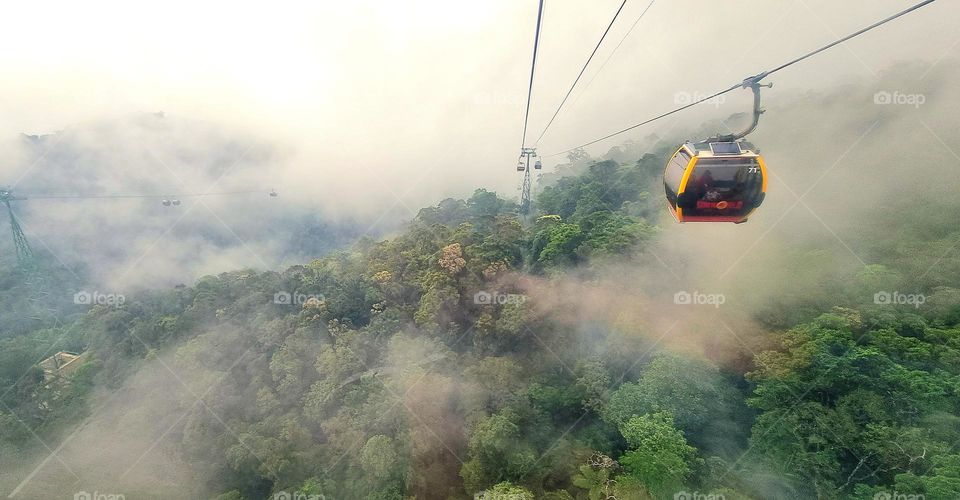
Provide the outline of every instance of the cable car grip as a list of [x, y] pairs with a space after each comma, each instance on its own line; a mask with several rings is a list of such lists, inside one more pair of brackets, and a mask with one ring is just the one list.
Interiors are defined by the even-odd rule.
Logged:
[[757, 75], [744, 79], [740, 88], [746, 89], [748, 88], [752, 90], [754, 96], [753, 117], [751, 125], [745, 130], [739, 133], [720, 135], [705, 140], [704, 142], [733, 142], [743, 138], [754, 131], [758, 127], [760, 116], [766, 111], [761, 108], [761, 88], [773, 88], [773, 83], [761, 84], [760, 81], [768, 75], [768, 72], [764, 72]]

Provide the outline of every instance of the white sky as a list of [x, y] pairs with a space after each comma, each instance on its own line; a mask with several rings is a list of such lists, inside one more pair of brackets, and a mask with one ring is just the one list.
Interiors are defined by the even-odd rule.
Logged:
[[[128, 1], [56, 2], [10, 2], [0, 19], [0, 134], [45, 133], [83, 121], [138, 111], [160, 111], [244, 128], [293, 150], [292, 161], [273, 173], [279, 187], [298, 196], [326, 196], [350, 205], [358, 192], [380, 201], [398, 196], [412, 210], [448, 195], [464, 196], [478, 186], [488, 186], [513, 196], [517, 178], [512, 170], [519, 146], [537, 0], [419, 0], [315, 2], [205, 2], [174, 0], [145, 5]], [[540, 147], [546, 153], [573, 146], [672, 108], [676, 92], [708, 93], [794, 57], [915, 3], [911, 0], [746, 0], [722, 2], [659, 0], [588, 89], [577, 90]], [[855, 78], [868, 80], [897, 60], [950, 61], [958, 55], [960, 2], [944, 0], [775, 77], [778, 92], [820, 87]], [[530, 135], [538, 136], [620, 2], [616, 0], [547, 0], [540, 59], [535, 87]], [[587, 82], [649, 1], [630, 0], [582, 83]], [[692, 122], [748, 109], [749, 95], [732, 96], [724, 107], [706, 106], [685, 113], [681, 120]], [[590, 151], [599, 154], [627, 137], [598, 145]], [[643, 137], [657, 129], [645, 126], [632, 136]]]

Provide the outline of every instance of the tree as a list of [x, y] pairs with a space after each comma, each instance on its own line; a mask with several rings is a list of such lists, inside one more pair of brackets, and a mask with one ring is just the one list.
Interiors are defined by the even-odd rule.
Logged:
[[666, 411], [673, 415], [677, 426], [691, 442], [714, 453], [734, 454], [741, 444], [747, 426], [738, 427], [733, 423], [745, 420], [746, 407], [742, 404], [742, 396], [714, 365], [703, 359], [690, 359], [682, 356], [664, 353], [656, 356], [645, 369], [636, 383], [624, 383], [612, 393], [602, 412], [604, 420], [614, 425], [620, 425], [633, 417], [659, 411]]
[[620, 431], [632, 449], [621, 457], [619, 461], [627, 472], [636, 478], [651, 491], [658, 494], [664, 493], [681, 484], [689, 477], [696, 462], [696, 449], [688, 445], [682, 433], [673, 426], [673, 417], [665, 411], [631, 418], [620, 426]]
[[531, 470], [537, 459], [537, 455], [533, 447], [526, 443], [521, 432], [519, 414], [508, 408], [481, 420], [470, 433], [469, 448], [469, 459], [460, 471], [467, 490], [474, 492], [481, 490], [484, 486], [497, 483], [505, 480], [518, 479]]
[[762, 352], [757, 357], [757, 369], [747, 376], [758, 385], [748, 403], [761, 411], [753, 427], [751, 443], [765, 458], [768, 466], [799, 476], [798, 487], [808, 486], [810, 494], [831, 495], [835, 492], [863, 491], [864, 485], [892, 487], [899, 478], [926, 477], [933, 464], [932, 459], [946, 454], [958, 436], [952, 425], [921, 427], [928, 418], [954, 412], [960, 405], [956, 390], [958, 377], [939, 365], [940, 357], [933, 353], [950, 348], [938, 344], [944, 340], [935, 335], [928, 336], [925, 323], [904, 315], [889, 318], [865, 317], [840, 310], [788, 331], [783, 338], [784, 350]]
[[588, 460], [586, 464], [579, 466], [578, 473], [572, 479], [573, 486], [587, 490], [589, 500], [615, 500], [617, 481], [613, 478], [619, 468], [619, 464], [609, 457], [596, 451]]
[[515, 486], [509, 482], [502, 482], [487, 490], [478, 493], [475, 498], [479, 500], [534, 500], [534, 494], [525, 488], [519, 486]]
[[574, 224], [560, 223], [547, 228], [542, 236], [545, 238], [545, 243], [542, 249], [539, 253], [537, 259], [540, 264], [562, 264], [572, 262], [576, 260], [575, 251], [583, 241], [584, 237], [583, 233], [580, 227]]

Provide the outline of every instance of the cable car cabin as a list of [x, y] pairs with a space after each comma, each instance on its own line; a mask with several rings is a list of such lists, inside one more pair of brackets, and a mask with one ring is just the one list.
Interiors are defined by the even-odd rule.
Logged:
[[672, 213], [678, 222], [722, 222], [743, 223], [755, 209], [761, 205], [765, 197], [767, 174], [765, 162], [752, 144], [744, 141], [722, 142], [687, 143], [681, 146], [666, 165], [663, 178], [667, 200]]

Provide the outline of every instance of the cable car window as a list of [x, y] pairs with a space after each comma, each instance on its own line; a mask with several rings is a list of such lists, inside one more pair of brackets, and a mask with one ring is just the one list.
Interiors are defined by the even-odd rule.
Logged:
[[684, 212], [692, 216], [708, 216], [713, 215], [736, 216], [746, 213], [753, 208], [762, 190], [762, 174], [756, 158], [742, 158], [723, 160], [709, 158], [700, 160], [690, 178], [685, 191], [695, 199], [695, 207]]
[[673, 192], [674, 198], [679, 187], [683, 176], [690, 161], [690, 157], [685, 151], [681, 150], [669, 161], [664, 173], [664, 181], [669, 191]]

